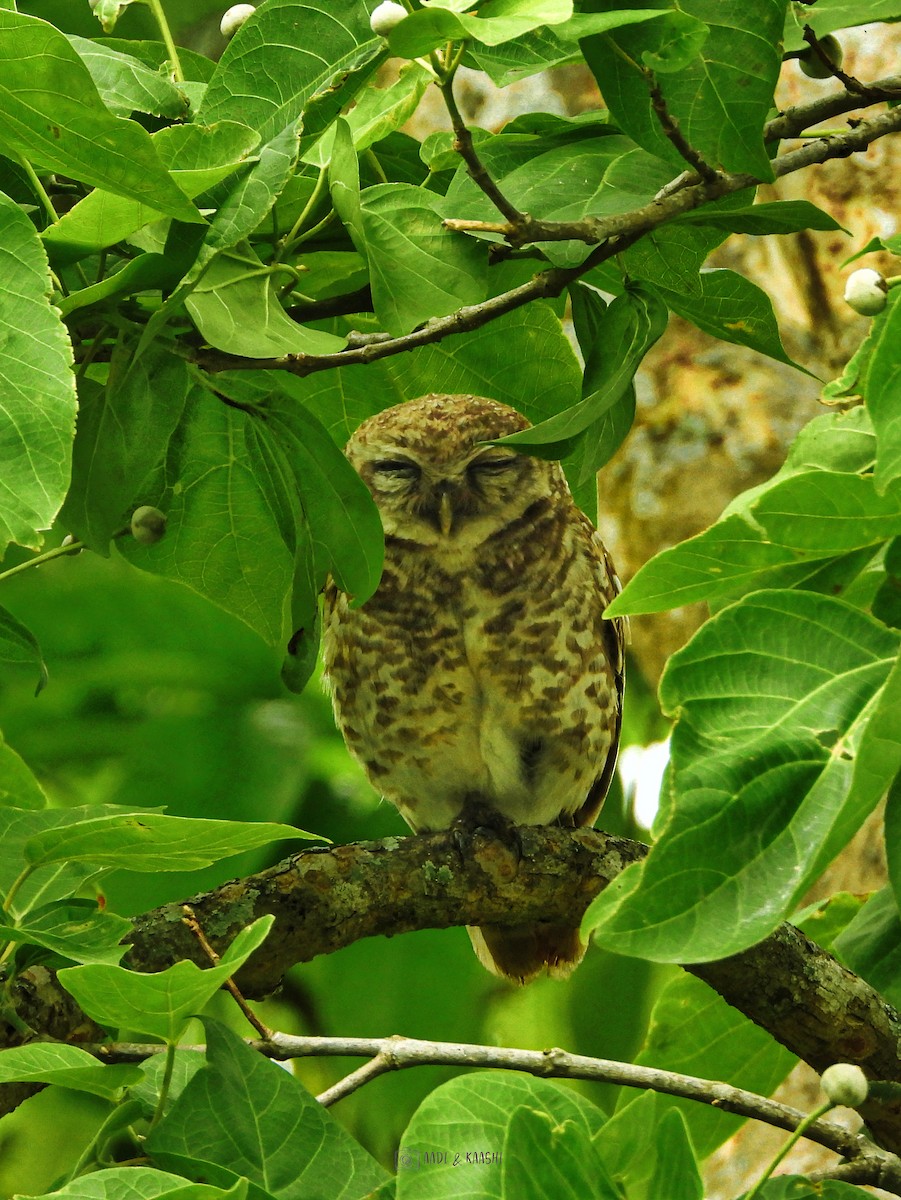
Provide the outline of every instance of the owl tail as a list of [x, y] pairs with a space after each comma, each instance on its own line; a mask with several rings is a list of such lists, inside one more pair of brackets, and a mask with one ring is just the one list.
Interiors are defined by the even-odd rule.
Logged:
[[481, 963], [493, 974], [519, 985], [528, 983], [546, 970], [551, 977], [561, 979], [568, 977], [583, 959], [587, 947], [580, 939], [578, 928], [562, 924], [542, 922], [508, 927], [492, 925], [480, 927], [467, 927], [474, 950]]

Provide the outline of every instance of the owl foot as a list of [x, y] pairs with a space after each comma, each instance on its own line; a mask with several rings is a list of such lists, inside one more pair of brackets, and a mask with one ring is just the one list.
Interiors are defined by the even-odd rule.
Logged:
[[463, 864], [473, 857], [474, 842], [477, 838], [500, 841], [514, 856], [518, 865], [522, 858], [522, 843], [517, 826], [480, 796], [475, 794], [467, 797], [457, 817], [449, 829], [451, 840]]

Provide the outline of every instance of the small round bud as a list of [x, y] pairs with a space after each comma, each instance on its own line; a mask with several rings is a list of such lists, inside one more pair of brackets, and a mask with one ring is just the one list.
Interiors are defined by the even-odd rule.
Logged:
[[231, 6], [224, 14], [220, 23], [220, 32], [226, 39], [230, 39], [236, 34], [238, 30], [256, 10], [254, 5], [243, 3]]
[[844, 299], [855, 311], [863, 315], [873, 316], [883, 310], [887, 302], [887, 282], [881, 273], [870, 268], [863, 268], [853, 272], [846, 282]]
[[829, 1100], [835, 1103], [856, 1109], [866, 1100], [869, 1089], [868, 1081], [860, 1066], [847, 1063], [839, 1063], [831, 1066], [822, 1073], [821, 1085]]
[[162, 539], [166, 530], [167, 518], [160, 510], [152, 506], [145, 505], [136, 509], [131, 518], [130, 529], [133, 536], [138, 543], [147, 546], [154, 545]]
[[80, 541], [72, 533], [65, 535], [61, 543], [61, 547], [71, 547], [68, 554], [75, 555], [80, 553], [84, 547]]
[[[814, 48], [810, 45], [799, 57], [799, 65], [802, 71], [807, 77], [815, 79], [825, 79], [834, 78], [833, 73]], [[843, 60], [843, 49], [837, 38], [830, 34], [818, 40], [820, 47], [834, 67], [840, 68]]]
[[373, 32], [379, 36], [386, 37], [408, 14], [407, 10], [402, 5], [391, 0], [383, 0], [373, 11], [370, 18], [370, 25]]

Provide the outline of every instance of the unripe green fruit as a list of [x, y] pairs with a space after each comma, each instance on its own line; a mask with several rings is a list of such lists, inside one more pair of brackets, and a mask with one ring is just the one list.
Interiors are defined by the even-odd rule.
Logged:
[[130, 527], [132, 535], [138, 543], [147, 546], [153, 545], [160, 541], [164, 535], [168, 518], [157, 508], [145, 505], [136, 509], [131, 519]]
[[862, 1069], [857, 1065], [846, 1063], [839, 1063], [831, 1066], [824, 1071], [821, 1077], [821, 1084], [824, 1092], [833, 1103], [857, 1109], [866, 1100], [869, 1089], [869, 1083]]
[[[833, 77], [833, 73], [822, 60], [813, 47], [808, 47], [799, 57], [798, 61], [802, 72], [810, 78], [819, 79], [828, 79]], [[835, 67], [840, 68], [843, 61], [843, 49], [837, 38], [830, 34], [818, 40], [820, 46], [830, 61]]]

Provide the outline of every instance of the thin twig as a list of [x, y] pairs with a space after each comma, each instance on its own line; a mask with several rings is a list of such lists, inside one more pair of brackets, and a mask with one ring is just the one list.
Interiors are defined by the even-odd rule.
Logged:
[[[368, 363], [441, 341], [447, 336], [472, 331], [534, 300], [557, 296], [572, 282], [636, 242], [641, 236], [684, 212], [694, 210], [710, 200], [755, 186], [759, 182], [752, 174], [720, 174], [714, 182], [688, 186], [663, 200], [656, 200], [630, 212], [572, 222], [539, 222], [531, 219], [530, 241], [582, 240], [589, 244], [603, 243], [576, 268], [551, 268], [516, 288], [431, 321], [419, 329], [396, 338], [379, 335], [381, 340], [327, 355], [290, 355], [278, 358], [246, 358], [214, 350], [191, 351], [192, 360], [210, 371], [274, 369], [303, 376], [337, 367]], [[854, 154], [881, 137], [901, 131], [901, 106], [862, 122], [845, 134], [821, 137], [778, 157], [772, 164], [777, 178], [816, 164]]]
[[[725, 1083], [651, 1067], [569, 1053], [556, 1047], [542, 1051], [474, 1044], [424, 1040], [397, 1035], [380, 1038], [344, 1037], [306, 1037], [276, 1032], [262, 1042], [248, 1043], [264, 1054], [282, 1060], [311, 1057], [367, 1057], [370, 1061], [323, 1094], [332, 1103], [381, 1073], [421, 1066], [477, 1067], [517, 1071], [544, 1078], [578, 1079], [643, 1089], [685, 1098], [794, 1133], [807, 1114], [787, 1105]], [[858, 1137], [835, 1123], [817, 1120], [805, 1132], [805, 1137], [847, 1158], [855, 1158], [865, 1152]], [[136, 1043], [112, 1043], [82, 1047], [105, 1062], [137, 1062], [159, 1052], [160, 1046]], [[866, 1144], [866, 1153], [883, 1154]]]
[[329, 1107], [338, 1101], [353, 1093], [369, 1081], [395, 1068], [390, 1053], [380, 1051], [375, 1057], [343, 1078], [320, 1094], [316, 1098], [323, 1107]]
[[822, 64], [829, 70], [831, 74], [843, 84], [847, 91], [865, 99], [869, 102], [874, 102], [881, 98], [876, 90], [843, 71], [840, 65], [834, 62], [809, 24], [805, 24], [802, 33], [803, 39], [811, 48]]
[[670, 112], [654, 71], [642, 66], [641, 71], [648, 87], [654, 112], [665, 135], [679, 154], [702, 179], [710, 184], [718, 179], [719, 174], [688, 141], [682, 131], [676, 119]]
[[[183, 904], [182, 909], [183, 914], [182, 919], [214, 967], [220, 963], [220, 957], [208, 941], [192, 908], [189, 904]], [[230, 976], [225, 982], [224, 986], [229, 992], [251, 1025], [264, 1040], [268, 1040], [272, 1035], [272, 1031], [268, 1029], [250, 1007], [233, 980]]]
[[440, 85], [440, 90], [449, 114], [455, 138], [454, 148], [464, 161], [469, 176], [506, 219], [516, 233], [523, 235], [523, 240], [531, 240], [524, 236], [530, 225], [531, 218], [517, 209], [506, 197], [493, 179], [476, 151], [472, 135], [461, 115], [453, 93], [453, 75]]

